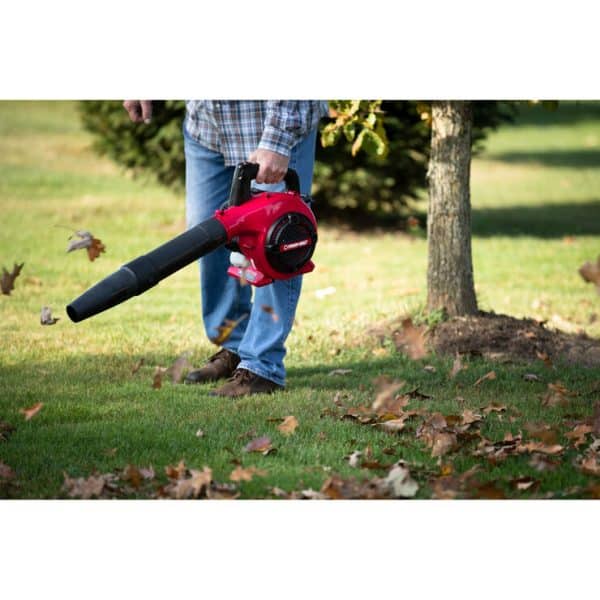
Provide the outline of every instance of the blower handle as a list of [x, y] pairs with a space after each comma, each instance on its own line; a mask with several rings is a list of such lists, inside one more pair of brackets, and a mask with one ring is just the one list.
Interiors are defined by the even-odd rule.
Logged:
[[[237, 206], [243, 204], [251, 198], [251, 181], [255, 179], [259, 170], [259, 164], [248, 162], [239, 162], [235, 169], [230, 193], [229, 206]], [[284, 177], [287, 190], [300, 194], [300, 183], [298, 175], [294, 169], [288, 169]]]

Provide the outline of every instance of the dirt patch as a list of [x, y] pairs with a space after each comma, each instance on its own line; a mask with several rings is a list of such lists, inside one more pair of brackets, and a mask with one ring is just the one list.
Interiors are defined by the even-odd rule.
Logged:
[[438, 353], [451, 355], [462, 354], [479, 355], [490, 359], [504, 361], [534, 361], [547, 356], [552, 362], [563, 362], [590, 367], [600, 367], [600, 341], [583, 334], [576, 335], [546, 328], [543, 323], [532, 319], [519, 319], [509, 316], [491, 313], [481, 313], [475, 316], [455, 317], [438, 325], [429, 333], [429, 346]]

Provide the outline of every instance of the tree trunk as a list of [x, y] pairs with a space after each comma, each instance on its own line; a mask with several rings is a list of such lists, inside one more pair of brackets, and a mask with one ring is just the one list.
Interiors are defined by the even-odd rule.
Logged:
[[474, 289], [471, 244], [470, 183], [472, 108], [470, 102], [460, 101], [433, 101], [432, 106], [432, 139], [431, 154], [428, 172], [429, 191], [428, 232], [428, 292], [427, 311], [443, 310], [450, 316], [477, 314], [477, 302]]

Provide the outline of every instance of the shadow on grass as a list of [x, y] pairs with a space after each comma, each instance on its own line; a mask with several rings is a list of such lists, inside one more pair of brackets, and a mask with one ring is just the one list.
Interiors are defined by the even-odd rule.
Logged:
[[584, 121], [600, 119], [600, 101], [561, 101], [556, 110], [550, 110], [540, 105], [529, 106], [525, 102], [521, 103], [519, 113], [512, 126], [516, 126], [571, 125]]
[[491, 159], [509, 163], [537, 164], [549, 167], [568, 168], [600, 168], [600, 149], [591, 148], [587, 149], [555, 149], [539, 152], [520, 151], [495, 154], [490, 154], [485, 157]]
[[472, 217], [473, 235], [478, 236], [492, 236], [496, 235], [519, 236], [531, 236], [543, 238], [557, 238], [573, 235], [600, 235], [600, 200], [592, 199], [586, 203], [568, 203], [533, 206], [525, 206], [521, 205], [490, 208], [473, 208]]

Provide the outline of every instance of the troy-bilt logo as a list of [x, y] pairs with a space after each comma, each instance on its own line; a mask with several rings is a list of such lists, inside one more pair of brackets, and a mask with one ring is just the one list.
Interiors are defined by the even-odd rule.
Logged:
[[279, 250], [280, 252], [284, 252], [288, 251], [307, 246], [312, 242], [308, 237], [307, 239], [280, 245]]

